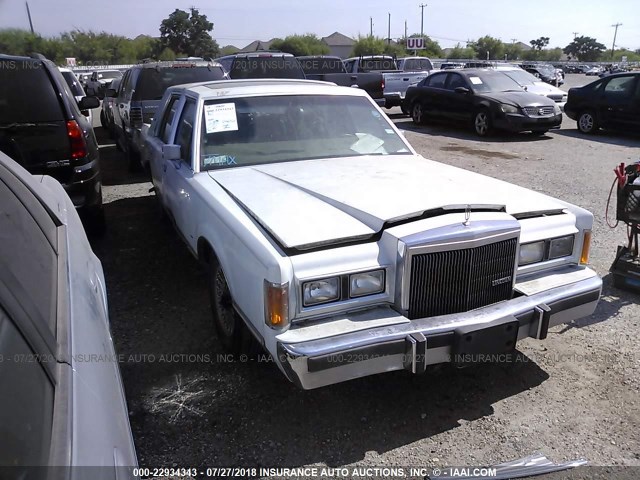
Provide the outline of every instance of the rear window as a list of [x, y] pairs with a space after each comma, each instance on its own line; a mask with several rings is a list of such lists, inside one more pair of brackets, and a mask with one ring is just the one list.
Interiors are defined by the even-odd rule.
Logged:
[[304, 79], [305, 76], [299, 61], [293, 57], [270, 56], [266, 57], [257, 57], [235, 58], [230, 70], [230, 78], [235, 79], [277, 78], [285, 78]]
[[404, 61], [403, 66], [403, 71], [419, 71], [432, 70], [433, 66], [430, 60], [426, 58], [420, 59], [408, 59]]
[[64, 116], [54, 88], [43, 64], [38, 61], [5, 60], [0, 71], [0, 124], [6, 125], [13, 123], [44, 123], [64, 120]]
[[84, 92], [75, 75], [71, 72], [63, 71], [65, 72], [61, 72], [66, 82], [70, 89], [72, 94], [76, 97], [81, 96], [85, 96]]
[[299, 58], [298, 60], [305, 74], [319, 74], [342, 73], [346, 72], [341, 59], [337, 58]]
[[394, 58], [375, 58], [373, 59], [361, 59], [359, 69], [362, 71], [375, 71], [394, 70], [398, 70]]
[[224, 71], [220, 66], [202, 67], [149, 68], [144, 68], [140, 74], [135, 91], [133, 95], [133, 100], [160, 100], [167, 88], [172, 86], [191, 83], [220, 80], [224, 78]]

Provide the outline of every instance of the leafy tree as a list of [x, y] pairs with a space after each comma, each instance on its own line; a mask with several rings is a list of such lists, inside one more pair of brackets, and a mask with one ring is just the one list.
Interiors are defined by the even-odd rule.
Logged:
[[315, 55], [324, 55], [330, 53], [330, 48], [314, 34], [308, 34], [302, 35], [292, 35], [288, 36], [284, 39], [277, 39], [272, 42], [269, 49], [279, 50], [286, 53], [290, 53], [296, 56]]
[[585, 62], [593, 62], [598, 60], [606, 49], [605, 45], [596, 41], [596, 39], [586, 36], [575, 37], [574, 42], [572, 42], [563, 49], [564, 53], [568, 55], [570, 59], [576, 59]]
[[460, 43], [457, 43], [455, 47], [451, 50], [447, 56], [447, 58], [452, 60], [459, 59], [476, 59], [476, 53], [474, 49], [470, 47], [462, 47]]
[[532, 40], [529, 42], [532, 46], [534, 50], [541, 51], [549, 44], [550, 37], [541, 37], [535, 40]]
[[354, 45], [352, 52], [352, 56], [375, 55], [380, 55], [385, 53], [385, 47], [387, 47], [387, 43], [384, 39], [370, 35], [364, 36], [359, 35]]
[[220, 48], [220, 53], [219, 51], [220, 56], [224, 56], [233, 54], [237, 53], [240, 49], [238, 47], [231, 45], [227, 45]]
[[550, 62], [557, 62], [562, 58], [563, 52], [561, 48], [557, 47], [556, 48], [550, 49], [546, 49], [542, 51], [542, 60]]
[[487, 51], [488, 53], [488, 58], [494, 60], [500, 60], [504, 58], [504, 44], [498, 39], [487, 35], [468, 45], [476, 52], [477, 59], [487, 59]]
[[217, 43], [211, 36], [209, 32], [213, 30], [213, 23], [208, 21], [206, 15], [200, 14], [197, 9], [191, 8], [189, 13], [183, 10], [177, 9], [165, 19], [161, 23], [160, 28], [162, 48], [169, 48], [178, 54], [191, 56], [210, 57], [217, 56], [219, 49]]
[[516, 60], [520, 59], [523, 53], [522, 48], [518, 44], [513, 43], [509, 44], [504, 44], [504, 53], [507, 57], [507, 60]]

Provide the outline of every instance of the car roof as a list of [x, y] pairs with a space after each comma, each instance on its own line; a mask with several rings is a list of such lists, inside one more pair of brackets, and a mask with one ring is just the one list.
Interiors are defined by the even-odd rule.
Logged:
[[175, 92], [188, 91], [204, 99], [220, 98], [224, 96], [232, 97], [245, 96], [265, 96], [283, 94], [312, 94], [369, 96], [364, 90], [357, 89], [350, 87], [340, 87], [330, 82], [296, 79], [244, 79], [240, 80], [225, 80], [187, 84], [170, 87], [167, 91]]
[[[194, 60], [176, 60], [172, 61], [153, 61], [140, 63], [130, 68], [188, 68], [205, 67], [209, 66], [214, 67], [222, 67], [222, 65], [216, 61]], [[192, 66], [185, 66], [190, 65]]]

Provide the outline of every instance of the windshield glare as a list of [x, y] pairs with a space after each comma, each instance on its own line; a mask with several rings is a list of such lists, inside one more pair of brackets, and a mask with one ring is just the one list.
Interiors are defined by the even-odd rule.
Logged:
[[296, 96], [288, 95], [216, 100], [206, 102], [203, 109], [200, 158], [201, 170], [298, 160], [369, 155], [410, 154], [408, 146], [394, 130], [388, 120], [364, 97], [313, 95]]
[[519, 84], [514, 80], [502, 72], [486, 72], [488, 73], [469, 74], [469, 80], [474, 90], [473, 91], [486, 93], [493, 92], [516, 91], [520, 91], [522, 90]]
[[515, 81], [522, 86], [535, 84], [539, 80], [529, 73], [523, 70], [509, 70], [502, 72], [506, 75]]
[[81, 97], [85, 95], [84, 90], [75, 76], [72, 72], [68, 72], [64, 71], [66, 72], [61, 72], [72, 93], [76, 97]]

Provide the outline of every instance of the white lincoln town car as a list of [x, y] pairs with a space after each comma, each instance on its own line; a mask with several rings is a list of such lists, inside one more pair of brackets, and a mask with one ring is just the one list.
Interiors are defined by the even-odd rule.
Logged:
[[588, 211], [557, 199], [498, 180], [425, 159], [418, 154], [364, 91], [322, 82], [276, 79], [223, 81], [169, 87], [148, 133], [145, 149], [157, 197], [193, 255], [209, 270], [212, 317], [221, 343], [235, 353], [259, 344], [273, 357], [286, 377], [302, 388], [311, 389], [359, 377], [401, 369], [420, 374], [431, 364], [466, 361], [477, 355], [511, 353], [519, 339], [530, 337], [542, 340], [550, 327], [592, 314], [600, 297], [601, 279], [587, 266], [593, 216]]

